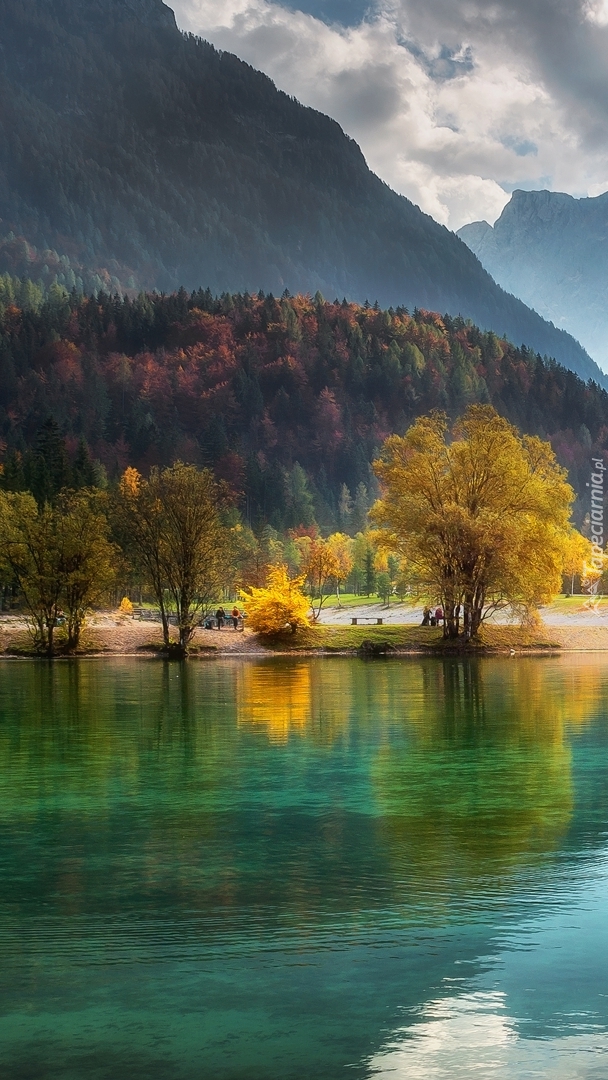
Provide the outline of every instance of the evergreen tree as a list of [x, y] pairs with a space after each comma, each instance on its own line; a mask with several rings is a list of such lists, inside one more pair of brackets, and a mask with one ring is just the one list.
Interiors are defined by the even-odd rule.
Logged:
[[97, 478], [95, 467], [91, 459], [86, 441], [81, 437], [78, 446], [72, 469], [72, 484], [75, 489], [95, 487]]
[[368, 490], [365, 484], [362, 482], [358, 484], [355, 494], [353, 506], [351, 514], [351, 525], [353, 533], [364, 532], [367, 526], [367, 520], [369, 508], [369, 503]]
[[353, 502], [350, 491], [346, 484], [341, 485], [338, 507], [338, 514], [340, 530], [347, 533], [350, 531], [352, 522]]
[[305, 471], [297, 461], [286, 477], [286, 491], [287, 513], [288, 518], [287, 525], [294, 528], [300, 525], [308, 526], [315, 523], [314, 504], [313, 497], [310, 491]]
[[364, 566], [365, 574], [365, 584], [366, 594], [368, 597], [376, 591], [376, 573], [374, 565], [374, 553], [370, 545], [366, 550]]
[[71, 478], [71, 473], [65, 441], [55, 420], [51, 417], [45, 421], [39, 433], [35, 448], [26, 466], [25, 473], [28, 488], [34, 496], [39, 506], [54, 502], [62, 488], [69, 486]]

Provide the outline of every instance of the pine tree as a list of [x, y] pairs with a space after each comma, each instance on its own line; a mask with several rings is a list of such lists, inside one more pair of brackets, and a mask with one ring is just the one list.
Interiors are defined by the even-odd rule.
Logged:
[[353, 507], [352, 511], [351, 522], [353, 532], [364, 532], [367, 527], [367, 521], [369, 505], [368, 489], [364, 483], [360, 482], [357, 487], [355, 494]]
[[350, 531], [353, 508], [353, 502], [350, 491], [346, 484], [342, 484], [340, 492], [338, 507], [338, 513], [340, 529], [345, 532]]
[[26, 468], [26, 481], [39, 506], [54, 502], [61, 489], [69, 485], [71, 478], [69, 461], [65, 441], [56, 422], [52, 417], [43, 424], [39, 433], [35, 448]]
[[96, 473], [94, 465], [91, 459], [86, 441], [81, 437], [78, 446], [72, 469], [72, 481], [74, 489], [89, 488], [96, 486]]

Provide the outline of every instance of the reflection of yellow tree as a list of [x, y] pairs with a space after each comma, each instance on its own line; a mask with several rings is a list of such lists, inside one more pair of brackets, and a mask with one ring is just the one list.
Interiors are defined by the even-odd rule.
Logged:
[[311, 720], [311, 668], [307, 662], [293, 666], [278, 667], [273, 664], [245, 664], [239, 671], [237, 701], [239, 725], [253, 725], [265, 731], [271, 742], [286, 742], [291, 732], [304, 732]]
[[[405, 896], [405, 881], [414, 906], [424, 891], [440, 898], [442, 883], [476, 889], [481, 876], [507, 875], [560, 841], [572, 813], [573, 795], [568, 734], [601, 709], [608, 681], [608, 672], [591, 656], [565, 660], [412, 661], [380, 664], [327, 659], [173, 665], [124, 660], [54, 666], [11, 665], [0, 682], [0, 802], [5, 830], [14, 830], [15, 842], [46, 821], [60, 843], [57, 896], [70, 896], [71, 909], [95, 893], [99, 875], [98, 857], [87, 859], [84, 837], [94, 835], [95, 850], [116, 875], [111, 891], [116, 903], [134, 887], [153, 898], [162, 890], [194, 910], [211, 902], [227, 907], [251, 897], [252, 882], [235, 844], [225, 844], [224, 813], [246, 795], [264, 788], [269, 776], [276, 778], [268, 799], [297, 798], [312, 783], [323, 810], [301, 829], [297, 861], [285, 847], [278, 814], [273, 817], [271, 834], [247, 827], [262, 896], [269, 849], [283, 903], [308, 918], [311, 889], [335, 891], [342, 911], [374, 908], [379, 894]], [[137, 831], [127, 860], [119, 852], [126, 823]]]
[[604, 679], [595, 666], [521, 660], [517, 662], [454, 662], [422, 664], [417, 672], [418, 687], [412, 679], [407, 722], [415, 742], [400, 754], [386, 744], [378, 753], [373, 776], [389, 850], [408, 876], [417, 867], [424, 877], [464, 879], [507, 871], [555, 845], [568, 827], [573, 807], [571, 755], [565, 729], [586, 722], [601, 700]]
[[314, 746], [329, 746], [346, 732], [355, 715], [360, 718], [362, 714], [375, 716], [378, 697], [384, 697], [378, 680], [371, 679], [371, 667], [349, 664], [337, 659], [322, 659], [279, 664], [275, 662], [243, 665], [239, 672], [237, 690], [237, 712], [239, 727], [249, 726], [265, 734], [273, 743], [286, 743], [291, 733], [303, 736]]

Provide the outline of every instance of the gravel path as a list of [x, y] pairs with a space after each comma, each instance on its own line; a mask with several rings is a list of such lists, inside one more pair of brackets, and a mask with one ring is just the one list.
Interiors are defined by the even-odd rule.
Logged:
[[[411, 624], [418, 625], [422, 622], [422, 606], [413, 607], [405, 604], [394, 603], [388, 609], [382, 602], [341, 608], [334, 607], [322, 610], [319, 622], [328, 625], [350, 625], [352, 618], [371, 619], [382, 618], [385, 625], [397, 625]], [[585, 627], [589, 628], [608, 627], [608, 598], [601, 598], [597, 609], [585, 608], [583, 598], [579, 607], [567, 612], [550, 606], [540, 612], [544, 624], [553, 627]], [[503, 615], [498, 615], [494, 621], [498, 623], [510, 623], [510, 619]]]

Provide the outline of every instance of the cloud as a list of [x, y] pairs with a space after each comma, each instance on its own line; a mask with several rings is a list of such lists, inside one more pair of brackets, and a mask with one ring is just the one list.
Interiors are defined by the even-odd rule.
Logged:
[[308, 0], [306, 12], [267, 0], [175, 0], [177, 22], [268, 73], [280, 88], [335, 118], [361, 146], [373, 171], [451, 229], [481, 217], [494, 222], [515, 187], [549, 187], [576, 195], [595, 194], [608, 188], [608, 0], [378, 0], [362, 21], [348, 26], [314, 16], [315, 5]]

